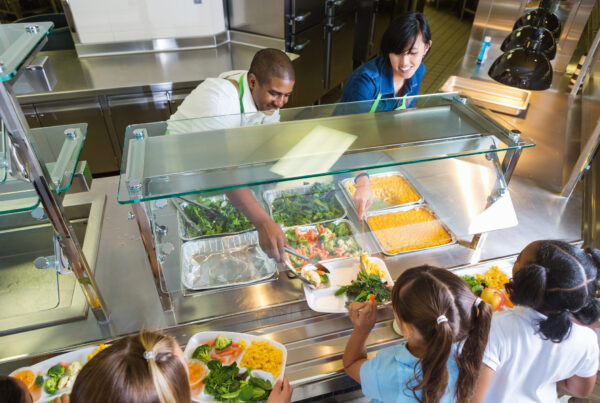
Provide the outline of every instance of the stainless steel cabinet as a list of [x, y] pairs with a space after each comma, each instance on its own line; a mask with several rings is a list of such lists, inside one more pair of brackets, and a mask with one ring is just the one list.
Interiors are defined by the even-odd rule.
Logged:
[[353, 70], [353, 49], [354, 45], [353, 41], [356, 24], [356, 14], [352, 12], [333, 17], [333, 22], [328, 31], [328, 35], [330, 35], [331, 45], [331, 51], [329, 59], [324, 62], [329, 62], [329, 76], [326, 80], [326, 90], [332, 89], [348, 79]]
[[39, 128], [40, 124], [34, 105], [30, 104], [26, 105], [21, 105], [22, 110], [24, 114], [30, 128]]
[[169, 91], [167, 94], [169, 102], [169, 110], [171, 115], [174, 114], [179, 106], [187, 96], [194, 89], [180, 89], [182, 90]]
[[317, 24], [322, 24], [325, 17], [325, 5], [328, 0], [287, 0], [285, 6], [285, 21], [287, 36], [288, 38], [290, 34], [297, 34], [310, 27]]
[[150, 94], [137, 94], [119, 95], [107, 97], [109, 111], [108, 111], [111, 123], [121, 148], [123, 144], [126, 126], [136, 123], [143, 123], [167, 120], [171, 114], [167, 92], [162, 91]]
[[44, 127], [84, 122], [88, 124], [87, 136], [79, 160], [86, 160], [89, 164], [93, 174], [110, 173], [119, 171], [118, 157], [119, 153], [115, 152], [114, 140], [107, 129], [98, 97], [91, 97], [71, 100], [35, 104], [35, 108], [40, 125]]
[[292, 61], [296, 72], [296, 83], [292, 97], [288, 106], [302, 106], [313, 105], [323, 93], [324, 83], [324, 56], [325, 52], [324, 29], [324, 25], [317, 25], [298, 34], [291, 36], [291, 40], [288, 46], [291, 52], [299, 54], [299, 58]]
[[284, 33], [285, 23], [283, 19], [284, 13], [284, 1], [260, 0], [227, 0], [229, 29], [259, 34], [277, 38], [284, 38]]

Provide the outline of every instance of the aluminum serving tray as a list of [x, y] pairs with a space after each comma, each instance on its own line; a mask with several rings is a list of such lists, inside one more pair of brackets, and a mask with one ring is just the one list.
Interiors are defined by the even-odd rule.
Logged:
[[516, 116], [520, 114], [528, 108], [531, 92], [526, 90], [511, 87], [493, 82], [454, 76], [450, 76], [440, 89], [444, 92], [460, 92], [471, 98], [473, 103], [480, 105], [492, 110]]
[[[428, 204], [424, 203], [420, 205], [404, 207], [400, 207], [393, 209], [381, 210], [376, 212], [368, 213], [367, 216], [366, 224], [377, 246], [382, 253], [389, 256], [393, 256], [424, 250], [430, 250], [448, 246], [456, 243], [457, 239], [455, 235], [439, 217]], [[368, 221], [369, 217], [398, 212], [411, 210], [417, 208], [421, 208], [430, 213], [450, 236], [451, 238], [451, 242], [445, 244], [402, 251], [395, 253], [391, 253], [384, 249], [375, 232], [371, 227]]]
[[[273, 209], [272, 205], [275, 200], [280, 197], [287, 193], [308, 194], [311, 186], [310, 185], [303, 186], [285, 189], [272, 190], [268, 190], [263, 193], [263, 198], [268, 208], [270, 216], [273, 217]], [[334, 195], [343, 212], [341, 216], [317, 222], [300, 224], [293, 226], [310, 225], [329, 222], [346, 217], [348, 213], [345, 205], [339, 197], [338, 192], [335, 186], [333, 186], [332, 191], [334, 191]]]
[[[337, 225], [341, 223], [345, 223], [349, 226], [350, 230], [350, 237], [354, 238], [358, 246], [364, 251], [370, 254], [371, 251], [369, 250], [363, 241], [363, 237], [357, 235], [358, 231], [351, 221], [344, 219], [339, 219], [331, 221], [326, 221], [321, 223], [295, 226], [285, 227], [283, 229], [284, 234], [288, 230], [294, 228], [298, 228], [300, 233], [305, 233], [311, 230], [317, 231], [317, 226], [320, 224], [326, 224], [333, 223]], [[345, 259], [351, 259], [354, 257], [340, 257], [334, 258], [321, 260], [321, 262], [327, 262]]]
[[[240, 234], [249, 232], [255, 230], [254, 227], [248, 228], [248, 229], [236, 232], [215, 234], [201, 235], [194, 237], [190, 237], [186, 235], [186, 228], [187, 224], [182, 216], [182, 214], [179, 210], [177, 214], [178, 218], [178, 231], [180, 239], [184, 241], [227, 236]], [[209, 200], [215, 202], [229, 200], [225, 194], [218, 195], [209, 197], [204, 197], [204, 199]], [[185, 203], [185, 202], [176, 198], [172, 198], [173, 203], [178, 203], [182, 207], [181, 205]]]
[[[186, 242], [181, 247], [181, 282], [187, 288], [193, 290], [203, 290], [250, 284], [268, 279], [277, 272], [276, 263], [263, 252], [258, 245], [258, 235], [255, 230], [246, 233], [223, 237], [216, 237]], [[194, 259], [195, 254], [206, 258], [201, 261]]]
[[[392, 172], [379, 173], [370, 175], [370, 178], [389, 177], [398, 176], [405, 180], [408, 185], [419, 197], [419, 199], [415, 201], [396, 205], [391, 204], [387, 207], [373, 208], [373, 204], [369, 209], [369, 211], [387, 210], [399, 207], [414, 206], [424, 203], [424, 200], [421, 194], [417, 189], [412, 180], [404, 173], [397, 171], [390, 171]], [[339, 182], [339, 185], [347, 201], [358, 216], [358, 214], [353, 198], [346, 185], [349, 183], [354, 181], [354, 178], [346, 178]]]

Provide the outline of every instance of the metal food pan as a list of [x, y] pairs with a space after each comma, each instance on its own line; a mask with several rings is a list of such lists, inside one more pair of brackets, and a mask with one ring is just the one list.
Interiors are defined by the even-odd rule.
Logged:
[[[308, 194], [310, 189], [311, 185], [303, 186], [285, 189], [268, 190], [263, 193], [263, 198], [268, 208], [269, 213], [272, 218], [273, 216], [273, 208], [272, 203], [278, 198], [283, 196], [287, 193]], [[337, 202], [341, 208], [343, 213], [340, 217], [333, 217], [333, 218], [318, 222], [294, 225], [295, 226], [301, 226], [310, 225], [329, 222], [346, 217], [348, 213], [345, 205], [340, 198], [337, 190], [335, 186], [333, 186], [332, 191], [334, 192], [334, 196]]]
[[[262, 281], [270, 278], [277, 272], [276, 263], [263, 252], [258, 245], [258, 235], [256, 230], [236, 235], [201, 239], [184, 243], [181, 249], [181, 282], [187, 288], [193, 290], [207, 290], [235, 286], [246, 285]], [[224, 278], [229, 274], [233, 276], [238, 275], [238, 279], [230, 281]], [[198, 255], [203, 260], [197, 261], [193, 255]], [[222, 270], [231, 270], [228, 274]]]
[[[244, 233], [255, 230], [253, 227], [241, 231], [229, 233], [211, 234], [205, 235], [201, 235], [194, 237], [190, 237], [186, 235], [186, 228], [187, 224], [182, 216], [182, 213], [178, 210], [177, 217], [178, 215], [178, 230], [179, 236], [183, 241], [187, 241], [201, 239], [218, 237], [235, 235]], [[209, 200], [215, 202], [229, 200], [225, 194], [218, 195], [209, 197], [203, 197], [204, 199]], [[178, 203], [180, 206], [186, 202], [176, 198], [171, 199], [173, 203]]]
[[[327, 221], [317, 224], [300, 225], [298, 226], [283, 227], [284, 234], [290, 229], [294, 228], [298, 228], [299, 232], [305, 233], [311, 230], [317, 231], [318, 224], [323, 224], [323, 225], [331, 223], [338, 225], [342, 223], [346, 223], [350, 229], [350, 237], [354, 238], [358, 246], [365, 252], [370, 253], [366, 245], [362, 236], [357, 236], [358, 231], [351, 221], [344, 219], [336, 219], [338, 220]], [[335, 258], [322, 260], [323, 262], [327, 262], [332, 261], [343, 259], [348, 259], [352, 257], [342, 257], [340, 258]]]
[[492, 110], [516, 116], [520, 114], [528, 108], [531, 92], [529, 91], [498, 84], [494, 82], [460, 77], [456, 76], [450, 76], [440, 89], [444, 92], [460, 92], [472, 99], [473, 103], [480, 105]]
[[[420, 198], [416, 201], [402, 204], [387, 206], [389, 207], [375, 208], [371, 207], [369, 211], [387, 210], [399, 207], [413, 206], [418, 205], [424, 203], [423, 197], [416, 187], [411, 179], [404, 173], [397, 171], [392, 171], [390, 172], [380, 173], [369, 175], [370, 178], [389, 177], [394, 176], [398, 176], [405, 180], [408, 185], [418, 196]], [[346, 186], [349, 182], [353, 182], [355, 178], [346, 178], [339, 182], [339, 184], [346, 199], [353, 209], [356, 214], [358, 215], [353, 199], [352, 195]]]
[[[448, 246], [456, 243], [457, 239], [455, 235], [439, 217], [428, 204], [425, 203], [420, 205], [415, 206], [401, 207], [394, 209], [381, 210], [376, 212], [368, 213], [367, 216], [366, 224], [370, 231], [379, 250], [386, 255], [391, 256], [399, 255], [424, 250], [430, 250]], [[451, 241], [445, 244], [402, 251], [395, 253], [391, 253], [385, 249], [379, 240], [375, 232], [371, 227], [367, 218], [375, 216], [394, 213], [402, 211], [408, 211], [417, 208], [422, 208], [432, 215], [434, 218], [450, 236]]]

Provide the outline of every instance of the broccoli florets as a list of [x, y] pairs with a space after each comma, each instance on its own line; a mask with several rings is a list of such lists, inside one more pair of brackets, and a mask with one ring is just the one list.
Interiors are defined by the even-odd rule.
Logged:
[[58, 376], [62, 376], [65, 372], [65, 368], [61, 365], [59, 364], [57, 364], [53, 366], [48, 370], [47, 375], [50, 377]]
[[210, 353], [212, 349], [211, 345], [205, 344], [200, 346], [195, 349], [192, 355], [192, 358], [203, 361], [204, 363], [208, 363], [210, 360]]
[[214, 347], [215, 345], [215, 350], [222, 350], [226, 348], [232, 344], [232, 340], [231, 340], [226, 337], [222, 335], [218, 335], [218, 336], [215, 340]]
[[44, 390], [49, 394], [53, 394], [57, 392], [58, 388], [58, 383], [60, 378], [57, 376], [53, 376], [47, 380], [44, 386]]

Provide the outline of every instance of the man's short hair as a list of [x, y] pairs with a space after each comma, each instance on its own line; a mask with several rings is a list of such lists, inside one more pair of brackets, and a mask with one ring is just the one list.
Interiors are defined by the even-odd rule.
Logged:
[[284, 80], [295, 81], [295, 72], [291, 61], [287, 55], [281, 50], [270, 48], [266, 48], [257, 52], [254, 56], [248, 72], [254, 74], [260, 83], [269, 83], [272, 77], [277, 77]]

